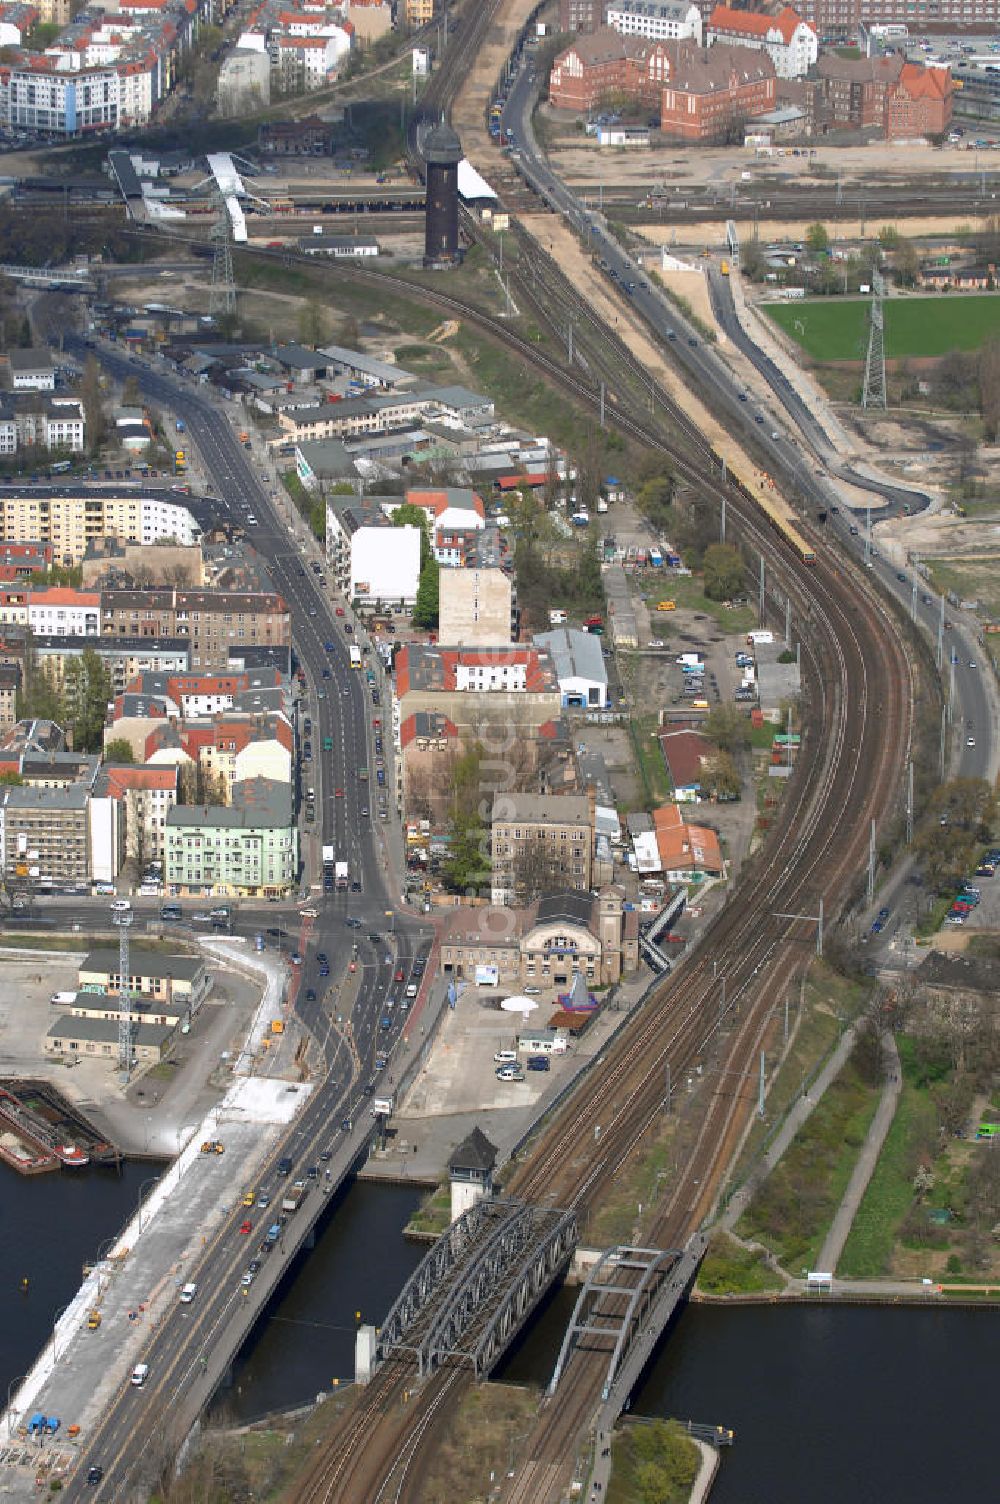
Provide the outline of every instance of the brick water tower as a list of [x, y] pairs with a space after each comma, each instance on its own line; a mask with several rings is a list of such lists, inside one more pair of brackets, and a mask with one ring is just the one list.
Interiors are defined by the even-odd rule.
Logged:
[[446, 267], [458, 264], [461, 259], [458, 225], [458, 166], [463, 154], [458, 136], [449, 124], [443, 120], [428, 130], [422, 148], [426, 166], [426, 214], [424, 267]]

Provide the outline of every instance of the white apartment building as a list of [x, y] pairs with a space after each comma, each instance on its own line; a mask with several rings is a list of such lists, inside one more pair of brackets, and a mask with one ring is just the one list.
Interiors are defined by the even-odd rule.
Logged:
[[32, 633], [37, 636], [100, 636], [101, 624], [101, 598], [99, 592], [80, 591], [71, 588], [53, 587], [31, 591], [28, 598], [27, 619]]
[[818, 54], [818, 39], [815, 27], [804, 20], [788, 5], [775, 16], [752, 12], [734, 10], [722, 5], [716, 5], [709, 16], [706, 29], [706, 45], [710, 46], [717, 42], [763, 50], [770, 56], [778, 78], [793, 79], [803, 77], [816, 61]]
[[702, 10], [688, 0], [610, 0], [606, 15], [606, 24], [624, 36], [634, 36], [656, 41], [674, 40], [692, 38], [700, 45], [702, 40]]

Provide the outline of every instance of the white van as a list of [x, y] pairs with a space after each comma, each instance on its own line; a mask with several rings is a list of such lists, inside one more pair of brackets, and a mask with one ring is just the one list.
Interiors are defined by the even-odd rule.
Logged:
[[148, 1377], [149, 1371], [148, 1365], [144, 1363], [140, 1363], [135, 1366], [132, 1372], [130, 1381], [133, 1386], [138, 1387], [143, 1387]]
[[197, 1292], [198, 1287], [196, 1283], [186, 1283], [180, 1291], [179, 1296], [180, 1303], [188, 1304], [192, 1303]]
[[131, 904], [129, 899], [117, 898], [111, 905], [111, 911], [113, 914], [126, 913], [131, 911]]
[[518, 1063], [518, 1056], [516, 1050], [510, 1049], [502, 1049], [494, 1053], [494, 1062], [498, 1065], [506, 1065]]
[[74, 1005], [76, 1001], [76, 991], [56, 991], [50, 998], [50, 1004], [65, 1007]]

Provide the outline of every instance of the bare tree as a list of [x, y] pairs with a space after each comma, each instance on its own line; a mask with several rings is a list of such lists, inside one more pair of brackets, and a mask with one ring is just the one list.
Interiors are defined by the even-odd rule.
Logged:
[[980, 402], [983, 423], [984, 439], [989, 443], [995, 443], [1000, 432], [1000, 340], [995, 336], [987, 341], [980, 353], [978, 367]]

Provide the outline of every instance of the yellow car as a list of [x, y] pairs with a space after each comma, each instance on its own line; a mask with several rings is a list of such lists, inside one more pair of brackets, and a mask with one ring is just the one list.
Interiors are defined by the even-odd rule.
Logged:
[[675, 602], [671, 600], [663, 600], [658, 603], [656, 610], [659, 612], [666, 612], [673, 611], [677, 608]]
[[245, 1207], [253, 1207], [257, 1196], [253, 1190], [248, 1190], [242, 1198], [242, 1205]]
[[88, 1329], [92, 1331], [98, 1329], [102, 1322], [102, 1314], [98, 1309], [92, 1309], [89, 1315], [87, 1325]]

